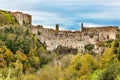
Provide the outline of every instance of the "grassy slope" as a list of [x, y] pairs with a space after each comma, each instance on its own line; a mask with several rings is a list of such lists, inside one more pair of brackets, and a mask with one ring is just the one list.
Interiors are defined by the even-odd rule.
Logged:
[[5, 11], [1, 10], [0, 11], [0, 25], [4, 25], [8, 24], [6, 25], [12, 24], [16, 24], [17, 23], [15, 19], [15, 18]]

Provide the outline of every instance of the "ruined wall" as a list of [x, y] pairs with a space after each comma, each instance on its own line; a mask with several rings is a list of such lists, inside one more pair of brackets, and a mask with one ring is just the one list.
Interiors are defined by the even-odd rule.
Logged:
[[20, 26], [21, 25], [29, 25], [29, 27], [32, 23], [32, 16], [28, 14], [25, 14], [21, 12], [12, 12], [12, 14], [11, 15], [15, 17], [17, 20]]
[[105, 26], [103, 27], [83, 27], [82, 33], [83, 32], [85, 32], [87, 34], [99, 34], [99, 37], [104, 37], [106, 39], [115, 39], [116, 37], [116, 35], [118, 28], [117, 26]]
[[32, 19], [31, 15], [25, 14], [23, 16], [23, 20], [25, 21], [24, 24], [27, 25], [32, 25]]
[[[34, 35], [35, 34], [38, 38], [41, 41], [45, 43], [46, 43], [47, 47], [47, 50], [52, 50], [56, 48], [58, 47], [56, 46], [60, 46], [59, 45], [71, 48], [76, 48], [80, 51], [84, 51], [84, 46], [90, 43], [91, 44], [97, 45], [95, 44], [100, 41], [104, 41], [110, 39], [115, 39], [116, 37], [118, 27], [106, 27], [102, 28], [104, 27], [99, 28], [101, 27], [95, 28], [84, 28], [84, 26], [82, 31], [71, 31], [59, 30], [58, 32], [58, 29], [54, 30], [53, 29], [49, 29], [41, 27], [37, 26], [39, 27], [35, 26], [37, 27], [32, 27], [32, 31]], [[103, 49], [99, 48], [95, 48], [97, 49], [95, 51], [99, 52]], [[38, 35], [38, 32], [42, 33], [40, 34], [42, 35]]]

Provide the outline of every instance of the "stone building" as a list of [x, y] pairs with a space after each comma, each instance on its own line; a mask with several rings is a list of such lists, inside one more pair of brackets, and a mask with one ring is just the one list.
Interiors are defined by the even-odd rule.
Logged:
[[[39, 25], [40, 26], [32, 26], [31, 29], [32, 33], [38, 37], [38, 39], [42, 42], [46, 44], [46, 49], [49, 50], [53, 50], [59, 46], [63, 46], [65, 47], [77, 49], [82, 52], [84, 52], [85, 48], [86, 45], [88, 44], [92, 44], [96, 47], [94, 47], [94, 51], [98, 53], [102, 52], [104, 48], [102, 47], [98, 47], [97, 43], [102, 43], [104, 41], [112, 39], [116, 39], [117, 32], [119, 28], [116, 26], [110, 26], [94, 27], [84, 27], [83, 23], [81, 23], [81, 31], [73, 31], [59, 30], [59, 26], [60, 25], [56, 24], [56, 28], [55, 30], [46, 28], [43, 28], [43, 27]], [[21, 25], [32, 25], [32, 19], [31, 15], [22, 13], [23, 12], [9, 12], [10, 14], [16, 18], [20, 26]], [[40, 35], [38, 34], [39, 32], [40, 34]]]
[[18, 25], [22, 25], [31, 26], [32, 24], [32, 16], [28, 14], [25, 14], [21, 12], [12, 12], [12, 16], [13, 16], [18, 20], [16, 21], [20, 24]]
[[[105, 41], [111, 39], [115, 39], [116, 37], [117, 32], [118, 28], [117, 26], [113, 26], [97, 27], [84, 27], [82, 22], [81, 27], [81, 31], [73, 31], [59, 30], [59, 26], [57, 23], [56, 28], [55, 30], [41, 27], [37, 26], [39, 27], [35, 26], [37, 27], [32, 27], [32, 33], [36, 35], [36, 38], [37, 36], [39, 40], [45, 43], [46, 43], [47, 49], [48, 50], [52, 50], [56, 48], [60, 45], [66, 47], [78, 49], [79, 51], [84, 52], [85, 48], [84, 49], [85, 45], [90, 44], [96, 45], [95, 46], [94, 51], [99, 52], [99, 53], [102, 52], [103, 48], [100, 47], [96, 48], [97, 45], [96, 44], [99, 42]], [[38, 35], [38, 32], [42, 33], [40, 34], [42, 35]]]

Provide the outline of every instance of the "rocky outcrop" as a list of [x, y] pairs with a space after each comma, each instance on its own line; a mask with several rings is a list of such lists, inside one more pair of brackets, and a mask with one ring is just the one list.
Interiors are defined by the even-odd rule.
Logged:
[[20, 26], [21, 25], [31, 25], [32, 23], [32, 19], [31, 15], [22, 13], [23, 12], [13, 12], [12, 14], [17, 20]]
[[23, 25], [27, 26], [31, 26], [32, 24], [32, 16], [28, 14], [23, 13], [18, 11], [16, 12], [7, 11], [11, 16], [15, 17], [19, 25], [23, 26]]
[[[101, 42], [111, 39], [116, 39], [116, 35], [118, 30], [118, 27], [116, 26], [112, 26], [96, 27], [84, 27], [82, 22], [81, 27], [81, 31], [73, 31], [59, 30], [59, 26], [60, 25], [56, 24], [56, 28], [55, 30], [46, 28], [43, 28], [43, 27], [39, 25], [40, 26], [32, 26], [31, 29], [32, 33], [42, 42], [46, 44], [47, 50], [53, 50], [57, 48], [59, 46], [67, 47], [70, 48], [77, 49], [81, 52], [84, 52], [85, 48], [84, 49], [85, 45], [89, 44], [93, 44], [95, 46], [94, 48], [94, 52], [95, 50], [98, 54], [99, 53], [104, 49], [102, 48], [97, 46], [98, 43]], [[31, 15], [20, 12], [3, 11], [0, 12], [1, 19], [0, 17], [0, 22], [5, 24], [9, 23], [7, 24], [15, 24], [13, 23], [18, 22], [19, 25], [26, 26], [31, 26], [32, 24], [32, 17]], [[5, 14], [5, 15], [2, 14], [6, 13]], [[6, 18], [8, 17], [9, 15], [9, 18]], [[6, 16], [7, 14], [7, 17]]]
[[[64, 46], [69, 48], [73, 48], [76, 49], [76, 47], [79, 51], [84, 52], [85, 48], [84, 50], [84, 46], [88, 44], [92, 44], [96, 46], [97, 46], [97, 42], [102, 41], [100, 42], [111, 39], [115, 39], [116, 37], [117, 32], [118, 28], [119, 27], [113, 26], [97, 27], [92, 28], [88, 28], [82, 27], [83, 28], [82, 31], [71, 31], [59, 30], [58, 26], [57, 24], [56, 30], [44, 28], [39, 26], [33, 27], [32, 27], [31, 31], [32, 29], [32, 33], [36, 35], [40, 41], [41, 41], [46, 44], [47, 48], [47, 50], [52, 50], [56, 49], [59, 45]], [[99, 47], [97, 49], [96, 47], [94, 51], [100, 52], [104, 49]], [[38, 32], [42, 34], [38, 35]]]

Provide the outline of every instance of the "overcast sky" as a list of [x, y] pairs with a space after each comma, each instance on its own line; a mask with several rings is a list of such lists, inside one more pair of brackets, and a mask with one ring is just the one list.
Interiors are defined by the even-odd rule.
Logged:
[[61, 29], [74, 30], [79, 30], [80, 28], [80, 23], [83, 22], [84, 24], [84, 26], [98, 26], [111, 25], [120, 26], [120, 0], [0, 0], [0, 9], [14, 11], [21, 11], [32, 15], [33, 19], [33, 24], [35, 25], [39, 24], [44, 26], [53, 28], [57, 22], [57, 24], [60, 24]]

